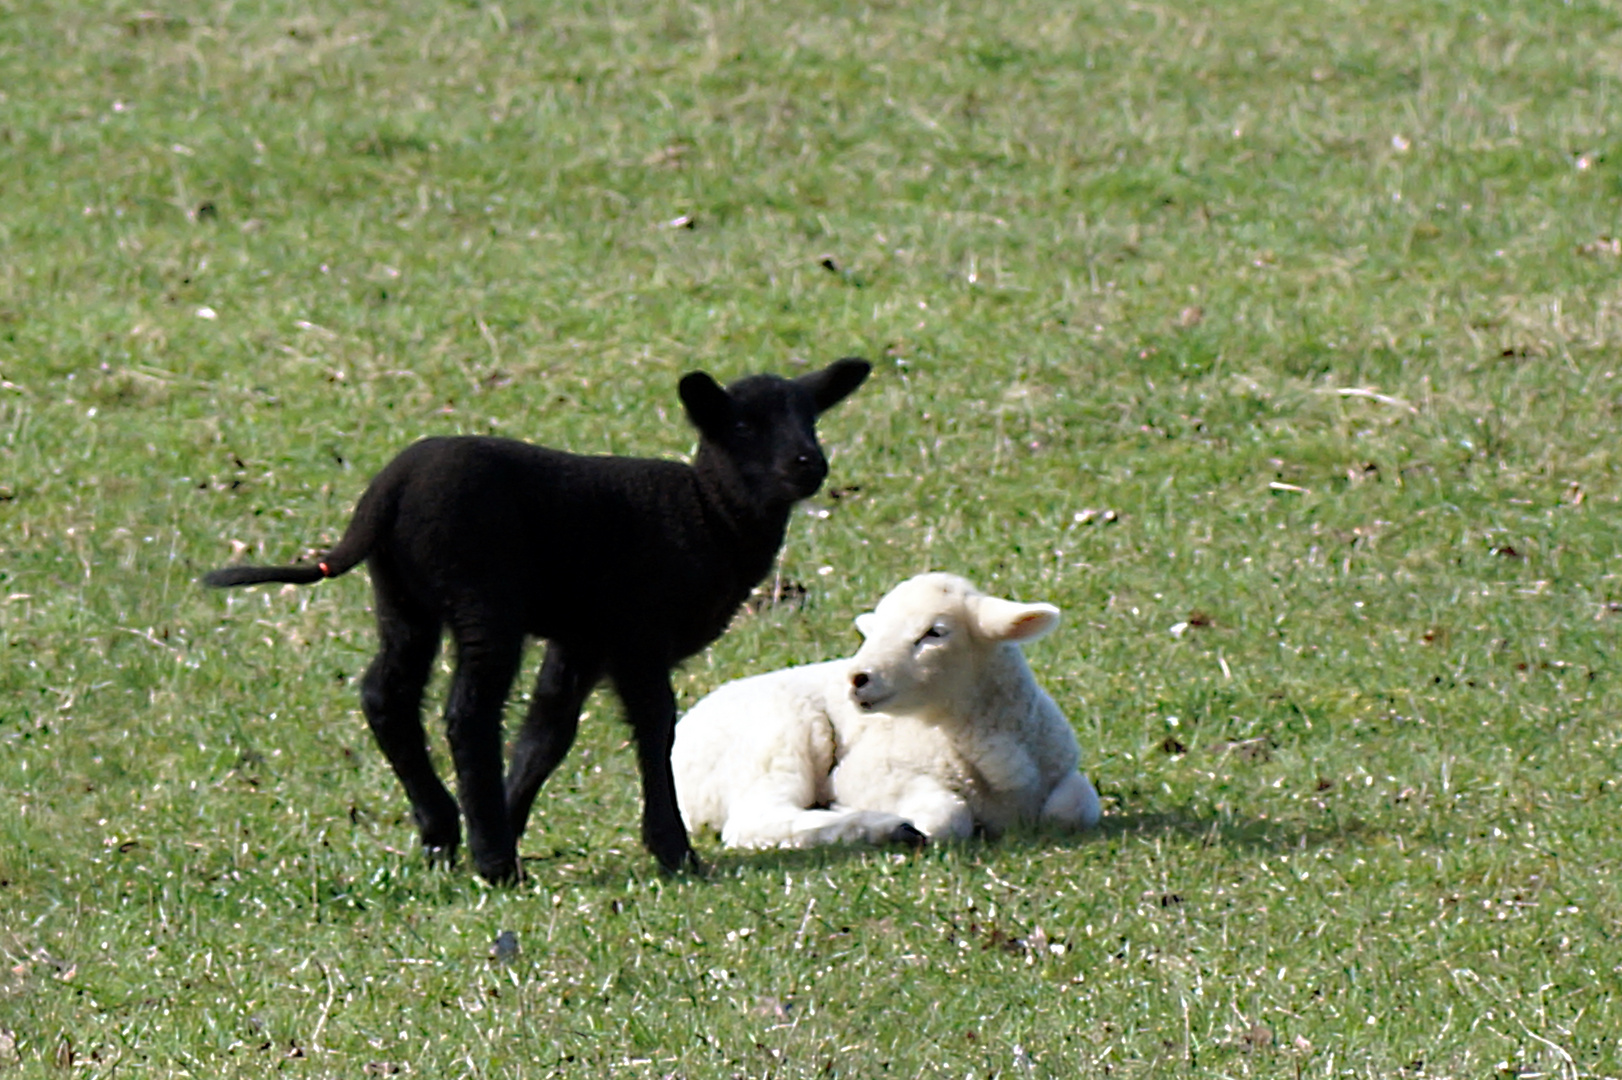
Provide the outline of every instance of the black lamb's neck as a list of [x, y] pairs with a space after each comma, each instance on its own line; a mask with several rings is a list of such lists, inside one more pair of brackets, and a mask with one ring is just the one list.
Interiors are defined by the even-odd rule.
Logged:
[[738, 558], [753, 572], [758, 561], [760, 576], [764, 575], [782, 544], [793, 503], [779, 500], [763, 501], [751, 492], [725, 456], [702, 443], [692, 465], [706, 517], [735, 550]]

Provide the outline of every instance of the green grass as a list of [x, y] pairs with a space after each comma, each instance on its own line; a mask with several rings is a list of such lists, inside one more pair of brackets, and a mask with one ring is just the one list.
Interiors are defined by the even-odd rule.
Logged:
[[[0, 1075], [821, 1077], [1054, 1076], [1566, 1077], [1622, 1074], [1618, 527], [1622, 14], [1600, 2], [1126, 4], [428, 4], [0, 4]], [[731, 854], [700, 837], [712, 876], [662, 880], [634, 838], [639, 793], [616, 703], [600, 696], [524, 839], [529, 880], [509, 891], [421, 865], [398, 787], [365, 733], [354, 686], [372, 647], [363, 575], [295, 592], [205, 593], [195, 578], [238, 553], [280, 562], [333, 541], [367, 477], [415, 436], [494, 431], [582, 451], [677, 455], [691, 447], [673, 388], [685, 370], [790, 372], [854, 351], [878, 361], [876, 377], [822, 425], [834, 474], [787, 539], [780, 572], [808, 589], [804, 605], [752, 614], [676, 676], [684, 703], [734, 676], [851, 651], [850, 619], [908, 573], [938, 567], [1067, 613], [1030, 659], [1074, 723], [1108, 810], [1104, 829], [1083, 841], [1034, 833], [925, 851]], [[521, 951], [491, 958], [504, 929]]]

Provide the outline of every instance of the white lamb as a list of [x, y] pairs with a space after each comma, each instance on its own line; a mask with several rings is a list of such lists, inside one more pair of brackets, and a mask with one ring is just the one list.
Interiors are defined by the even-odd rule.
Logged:
[[1064, 715], [1035, 681], [1019, 646], [1053, 630], [1060, 612], [1051, 604], [1023, 604], [984, 595], [960, 576], [931, 572], [901, 583], [855, 623], [865, 641], [854, 657], [776, 671], [725, 684], [691, 709], [676, 726], [672, 757], [679, 807], [689, 829], [713, 826], [727, 847], [802, 847], [847, 840], [921, 842], [929, 837], [969, 837], [977, 826], [993, 834], [1017, 822], [1040, 822], [1073, 829], [1091, 828], [1100, 818], [1099, 796], [1079, 767], [1078, 743]]

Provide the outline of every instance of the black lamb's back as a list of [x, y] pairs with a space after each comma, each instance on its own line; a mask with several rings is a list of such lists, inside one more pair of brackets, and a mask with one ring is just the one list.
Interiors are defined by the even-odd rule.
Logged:
[[525, 633], [547, 639], [638, 639], [675, 662], [703, 648], [721, 632], [740, 603], [767, 572], [787, 517], [760, 536], [743, 537], [708, 503], [694, 467], [667, 460], [578, 455], [502, 438], [468, 436], [425, 439], [407, 448], [365, 495], [388, 503], [393, 520], [369, 556], [388, 566], [422, 607], [446, 618], [469, 594], [485, 598], [482, 604], [493, 616], [520, 621]]

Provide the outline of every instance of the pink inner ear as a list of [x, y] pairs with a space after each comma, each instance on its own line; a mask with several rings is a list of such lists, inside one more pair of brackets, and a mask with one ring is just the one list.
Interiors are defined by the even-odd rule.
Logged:
[[1035, 611], [1023, 614], [1016, 618], [1009, 628], [1009, 637], [1014, 640], [1020, 640], [1040, 630], [1046, 624], [1046, 612]]

